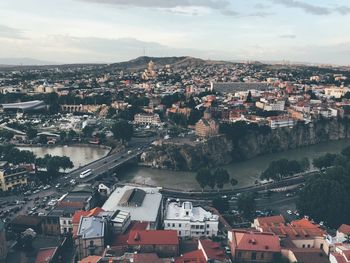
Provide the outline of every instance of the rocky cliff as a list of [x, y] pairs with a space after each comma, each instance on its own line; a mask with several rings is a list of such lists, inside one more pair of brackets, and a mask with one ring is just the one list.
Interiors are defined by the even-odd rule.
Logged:
[[350, 138], [350, 121], [346, 119], [338, 119], [326, 120], [322, 119], [309, 124], [298, 123], [294, 128], [281, 128], [273, 130], [266, 127], [262, 129], [256, 126], [244, 124], [236, 125], [225, 130], [225, 135], [215, 137], [211, 138], [206, 141], [192, 145], [186, 144], [182, 145], [178, 144], [165, 144], [158, 146], [154, 146], [148, 151], [141, 156], [141, 163], [148, 166], [164, 169], [185, 170], [194, 171], [204, 166], [213, 167], [255, 157], [259, 155], [287, 150], [328, 141]]

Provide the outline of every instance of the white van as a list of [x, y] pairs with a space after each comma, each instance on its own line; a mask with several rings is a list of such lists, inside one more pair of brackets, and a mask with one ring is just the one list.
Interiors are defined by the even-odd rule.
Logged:
[[84, 178], [92, 174], [92, 169], [87, 169], [89, 170], [86, 170], [81, 173], [80, 174], [80, 178]]

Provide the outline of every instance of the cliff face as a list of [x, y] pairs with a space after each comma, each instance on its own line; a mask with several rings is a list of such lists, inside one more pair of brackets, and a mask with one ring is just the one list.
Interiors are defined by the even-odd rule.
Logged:
[[147, 166], [164, 169], [183, 170], [194, 171], [206, 166], [213, 167], [218, 165], [227, 164], [232, 161], [231, 153], [233, 149], [233, 143], [227, 139], [225, 135], [211, 138], [205, 142], [199, 143], [193, 145], [183, 144], [185, 145], [166, 144], [159, 146], [153, 146], [151, 150], [144, 152], [141, 156], [141, 160], [142, 164]]
[[227, 164], [234, 161], [238, 161], [255, 157], [264, 154], [278, 152], [328, 141], [350, 138], [350, 122], [345, 119], [336, 119], [332, 120], [321, 120], [307, 125], [299, 123], [293, 128], [283, 128], [261, 132], [251, 129], [244, 132], [240, 132], [240, 136], [233, 140], [228, 139], [233, 134], [229, 134], [211, 138], [205, 142], [194, 145], [169, 145], [155, 146], [141, 156], [141, 160], [144, 165], [164, 169], [184, 170], [195, 171], [204, 166], [213, 167]]
[[343, 119], [321, 120], [307, 125], [299, 123], [293, 128], [283, 128], [272, 130], [266, 134], [260, 134], [256, 132], [249, 132], [243, 137], [236, 141], [233, 153], [238, 152], [245, 159], [249, 159], [262, 154], [278, 152], [287, 150], [334, 140], [350, 138], [350, 124], [348, 120]]

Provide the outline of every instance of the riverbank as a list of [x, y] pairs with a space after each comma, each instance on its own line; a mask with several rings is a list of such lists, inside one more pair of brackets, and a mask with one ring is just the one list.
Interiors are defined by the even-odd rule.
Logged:
[[[290, 150], [282, 152], [266, 154], [248, 160], [219, 166], [227, 169], [230, 175], [239, 181], [235, 188], [247, 187], [255, 184], [254, 183], [259, 177], [262, 171], [265, 170], [271, 161], [283, 158], [291, 160], [301, 159], [306, 157], [310, 159], [310, 161], [314, 158], [329, 153], [340, 153], [343, 148], [350, 145], [350, 139], [344, 139], [346, 140], [331, 141], [310, 146], [301, 147], [297, 149]], [[164, 170], [152, 168], [140, 167], [130, 167], [120, 172], [120, 178], [121, 182], [128, 182], [173, 188], [187, 190], [200, 190], [200, 187], [196, 181], [195, 177], [196, 173], [187, 171], [178, 171]], [[232, 185], [228, 184], [223, 189], [231, 189]]]

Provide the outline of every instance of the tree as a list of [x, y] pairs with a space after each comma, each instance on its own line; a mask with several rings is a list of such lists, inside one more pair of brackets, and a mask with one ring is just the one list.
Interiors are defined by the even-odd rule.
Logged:
[[8, 130], [2, 129], [0, 131], [0, 137], [5, 139], [7, 140], [11, 140], [14, 136], [14, 132]]
[[233, 187], [238, 184], [238, 182], [235, 178], [231, 178], [230, 181], [231, 186]]
[[253, 193], [243, 193], [238, 197], [237, 206], [238, 204], [238, 209], [243, 215], [246, 219], [250, 220], [254, 217], [254, 213], [256, 208], [255, 194]]
[[217, 168], [214, 173], [215, 181], [217, 188], [222, 189], [224, 185], [224, 184], [228, 183], [230, 178], [229, 174], [226, 169], [221, 168]]
[[348, 208], [350, 204], [350, 194], [348, 190], [350, 186], [350, 176], [348, 168], [338, 167], [329, 168], [324, 174], [320, 173], [309, 178], [304, 188], [300, 191], [297, 206], [300, 213], [308, 215], [314, 220], [327, 222], [327, 226], [338, 228], [341, 223], [350, 224], [350, 212]]
[[42, 144], [47, 144], [47, 140], [48, 141], [46, 136], [44, 135], [40, 135], [39, 138], [39, 143]]
[[66, 132], [61, 130], [59, 134], [60, 135], [60, 139], [62, 140], [66, 140], [65, 139], [67, 135], [67, 133]]
[[316, 168], [320, 169], [327, 168], [334, 165], [335, 160], [337, 156], [336, 154], [332, 154], [328, 153], [324, 155], [313, 159], [313, 164]]
[[229, 203], [227, 199], [228, 198], [217, 198], [213, 200], [213, 207], [215, 208], [221, 213], [225, 212], [229, 210]]
[[93, 132], [94, 132], [94, 127], [93, 127], [90, 125], [86, 125], [82, 130], [83, 135], [85, 138], [89, 138], [91, 137]]
[[246, 100], [247, 103], [251, 103], [253, 100], [252, 99], [252, 95], [250, 90], [249, 90]]
[[114, 136], [114, 138], [121, 140], [122, 142], [126, 141], [130, 141], [131, 137], [132, 139], [133, 131], [133, 126], [126, 121], [124, 120], [120, 120], [113, 124], [113, 125], [111, 130]]
[[[196, 175], [196, 179], [198, 183], [201, 187], [203, 190], [206, 186], [210, 186], [213, 184], [209, 182], [214, 180], [212, 180], [213, 177], [209, 169], [205, 168], [201, 168], [197, 173]], [[214, 183], [215, 185], [215, 180]]]
[[68, 135], [68, 140], [72, 140], [75, 136], [76, 138], [77, 133], [73, 130], [69, 130]]
[[349, 146], [345, 148], [341, 151], [341, 154], [347, 157], [348, 158], [350, 158], [350, 146]]
[[34, 139], [37, 135], [37, 130], [31, 127], [28, 127], [27, 132], [26, 130], [26, 134], [29, 140], [30, 140]]

